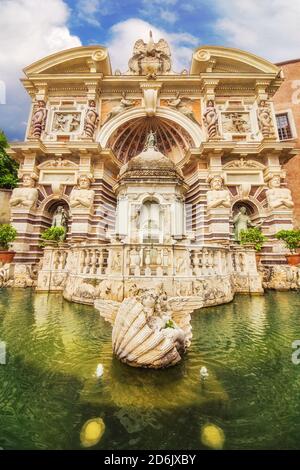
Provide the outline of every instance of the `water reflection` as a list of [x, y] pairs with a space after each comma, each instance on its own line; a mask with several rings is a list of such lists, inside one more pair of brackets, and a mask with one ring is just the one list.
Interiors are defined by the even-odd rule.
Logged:
[[[296, 432], [300, 418], [300, 405], [297, 400], [300, 383], [300, 369], [291, 363], [291, 341], [300, 338], [300, 322], [299, 295], [295, 293], [271, 293], [264, 297], [239, 296], [233, 303], [215, 308], [203, 309], [194, 314], [192, 323], [194, 336], [190, 350], [181, 363], [167, 370], [139, 370], [122, 364], [111, 355], [111, 327], [101, 319], [93, 308], [69, 303], [63, 300], [60, 294], [36, 294], [29, 290], [0, 290], [0, 339], [7, 342], [8, 364], [0, 367], [0, 448], [81, 448], [80, 431], [87, 428], [87, 437], [99, 439], [93, 448], [123, 449], [138, 448], [192, 448], [207, 447], [199, 437], [199, 431], [209, 423], [215, 426], [208, 434], [216, 438], [218, 428], [226, 435], [225, 448], [299, 448]], [[105, 433], [84, 426], [96, 417], [105, 423]], [[210, 375], [201, 383], [199, 372], [201, 366], [207, 367]], [[94, 375], [98, 364], [103, 364], [104, 373], [100, 380]]]

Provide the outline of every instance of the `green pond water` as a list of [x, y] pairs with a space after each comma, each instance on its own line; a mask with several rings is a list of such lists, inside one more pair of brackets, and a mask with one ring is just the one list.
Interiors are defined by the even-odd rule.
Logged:
[[[298, 293], [271, 292], [264, 296], [239, 296], [230, 304], [198, 311], [193, 316], [193, 342], [183, 361], [173, 368], [158, 371], [135, 369], [120, 363], [111, 356], [111, 328], [92, 307], [68, 303], [58, 294], [37, 294], [30, 290], [2, 290], [0, 292], [0, 341], [6, 343], [7, 363], [0, 366], [0, 447], [4, 449], [81, 449], [80, 433], [85, 421], [94, 418], [102, 418], [106, 427], [101, 441], [93, 449], [205, 449], [200, 438], [201, 427], [210, 422], [222, 428], [226, 437], [224, 449], [300, 449], [300, 366], [292, 363], [292, 342], [300, 337], [300, 299]], [[204, 385], [200, 384], [199, 371], [202, 364], [208, 368], [209, 376]], [[94, 375], [98, 362], [104, 365], [104, 376], [97, 380]]]

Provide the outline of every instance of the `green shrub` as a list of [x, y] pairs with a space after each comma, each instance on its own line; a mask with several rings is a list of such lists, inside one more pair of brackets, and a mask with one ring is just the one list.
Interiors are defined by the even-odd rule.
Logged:
[[288, 249], [293, 253], [299, 248], [300, 248], [300, 230], [281, 230], [275, 235], [278, 240], [282, 240], [285, 244]]
[[[47, 229], [41, 234], [41, 236], [42, 240], [47, 241], [52, 241], [57, 243], [57, 244], [62, 241], [64, 241], [66, 233], [65, 229], [62, 227], [51, 227]], [[42, 246], [46, 245], [42, 242]]]
[[250, 228], [246, 230], [241, 231], [241, 243], [242, 245], [249, 244], [253, 244], [256, 251], [261, 251], [262, 247], [264, 243], [267, 239], [262, 233], [260, 229], [256, 227], [252, 228]]
[[170, 319], [166, 322], [165, 327], [166, 328], [173, 328], [174, 330], [175, 326], [174, 322]]
[[18, 170], [18, 163], [11, 158], [7, 153], [6, 150], [8, 147], [8, 143], [5, 134], [0, 129], [0, 188], [7, 189], [12, 189], [16, 187], [18, 183], [18, 178], [17, 174]]
[[9, 244], [14, 241], [17, 235], [17, 231], [16, 230], [12, 225], [8, 224], [0, 224], [0, 249], [4, 250], [8, 250], [9, 248]]

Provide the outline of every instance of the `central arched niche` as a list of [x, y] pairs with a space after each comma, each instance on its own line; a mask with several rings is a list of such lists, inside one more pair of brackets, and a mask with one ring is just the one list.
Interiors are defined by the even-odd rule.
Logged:
[[127, 162], [133, 157], [142, 152], [147, 136], [151, 130], [157, 133], [157, 144], [159, 151], [170, 158], [176, 163], [180, 161], [184, 156], [187, 149], [194, 146], [193, 140], [186, 130], [176, 123], [168, 119], [159, 117], [151, 117], [141, 116], [126, 122], [119, 127], [115, 131], [110, 137], [107, 146], [112, 149], [117, 158], [123, 163]]

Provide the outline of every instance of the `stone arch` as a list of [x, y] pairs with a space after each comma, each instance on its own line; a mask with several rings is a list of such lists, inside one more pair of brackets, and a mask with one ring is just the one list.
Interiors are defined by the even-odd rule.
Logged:
[[[187, 132], [191, 138], [194, 147], [199, 147], [201, 143], [205, 140], [204, 134], [200, 126], [178, 111], [163, 107], [158, 107], [156, 113], [156, 117], [163, 118], [175, 123]], [[145, 108], [137, 107], [125, 111], [116, 116], [102, 126], [96, 140], [98, 141], [103, 148], [107, 147], [109, 139], [118, 128], [129, 121], [142, 117], [146, 117]]]
[[255, 218], [256, 219], [261, 218], [265, 218], [266, 217], [264, 208], [263, 207], [261, 203], [251, 196], [250, 196], [246, 199], [242, 199], [238, 196], [237, 196], [232, 199], [232, 204], [231, 206], [232, 210], [232, 214], [236, 214], [235, 213], [240, 207], [244, 206], [249, 210], [249, 214], [251, 218]]

